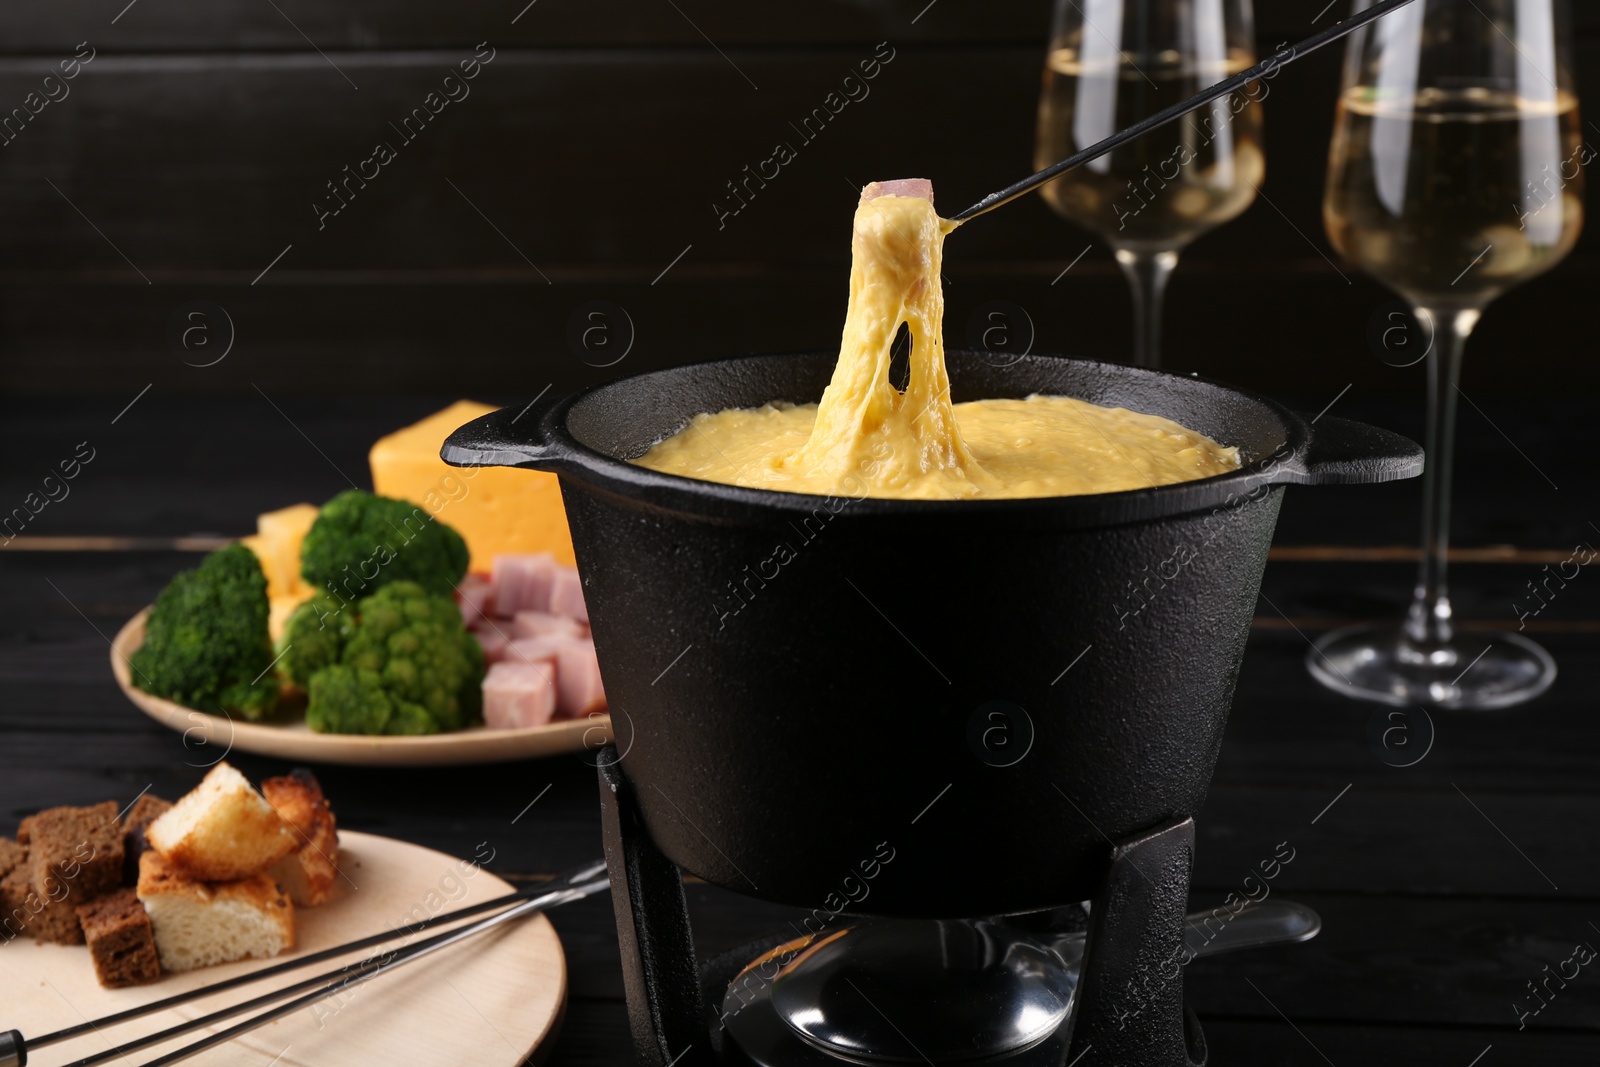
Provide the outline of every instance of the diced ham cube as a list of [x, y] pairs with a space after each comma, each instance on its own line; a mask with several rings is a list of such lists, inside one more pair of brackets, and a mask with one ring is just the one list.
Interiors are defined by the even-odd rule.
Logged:
[[514, 631], [517, 637], [562, 636], [582, 636], [586, 625], [576, 620], [547, 612], [533, 611], [523, 611], [516, 614], [514, 620]]
[[532, 664], [500, 662], [490, 667], [483, 682], [483, 714], [486, 725], [492, 728], [509, 729], [537, 726], [550, 722], [556, 709], [557, 699], [556, 687], [548, 671]]
[[470, 574], [465, 577], [457, 588], [459, 603], [464, 623], [469, 629], [482, 624], [489, 616], [492, 599], [492, 587], [488, 579], [480, 575]]
[[558, 651], [557, 663], [558, 707], [563, 718], [580, 718], [592, 712], [606, 710], [608, 704], [603, 688], [594, 645], [590, 640], [572, 639], [563, 643]]
[[934, 199], [933, 186], [929, 179], [900, 179], [881, 182], [873, 182], [862, 188], [861, 201], [867, 201], [883, 196], [898, 196], [922, 198], [932, 203]]
[[561, 567], [556, 572], [550, 594], [548, 609], [551, 613], [588, 623], [589, 617], [579, 575], [575, 568]]
[[550, 554], [536, 554], [505, 554], [494, 557], [490, 582], [493, 588], [493, 610], [499, 616], [510, 617], [521, 611], [549, 611], [552, 588], [560, 567]]
[[483, 650], [485, 662], [491, 664], [497, 662], [502, 659], [511, 639], [503, 630], [490, 627], [487, 627], [473, 631], [473, 635], [478, 641]]
[[508, 643], [500, 657], [502, 661], [531, 664], [547, 664], [548, 673], [554, 676], [557, 658], [562, 647], [569, 642], [578, 639], [565, 635], [543, 635], [534, 637], [517, 638]]

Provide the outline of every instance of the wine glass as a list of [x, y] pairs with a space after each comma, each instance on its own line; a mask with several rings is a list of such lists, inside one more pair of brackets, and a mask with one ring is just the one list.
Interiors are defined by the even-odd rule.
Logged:
[[1552, 267], [1573, 247], [1582, 224], [1583, 181], [1579, 110], [1572, 84], [1567, 14], [1562, 0], [1420, 0], [1352, 34], [1332, 145], [1324, 209], [1327, 232], [1340, 253], [1403, 295], [1432, 339], [1428, 355], [1428, 415], [1421, 567], [1410, 612], [1399, 629], [1359, 627], [1331, 633], [1318, 641], [1307, 662], [1317, 680], [1347, 695], [1389, 703], [1465, 709], [1502, 708], [1533, 698], [1551, 685], [1557, 669], [1546, 651], [1517, 633], [1477, 633], [1454, 627], [1446, 582], [1452, 456], [1461, 355], [1468, 336], [1490, 300]]
[[[1103, 237], [1112, 247], [1134, 293], [1136, 365], [1159, 366], [1162, 298], [1180, 250], [1200, 235], [1238, 216], [1252, 203], [1265, 171], [1260, 143], [1263, 84], [1257, 83], [1061, 176], [1040, 190], [1055, 212]], [[1251, 0], [1057, 0], [1039, 110], [1035, 163], [1039, 170], [1255, 64]]]

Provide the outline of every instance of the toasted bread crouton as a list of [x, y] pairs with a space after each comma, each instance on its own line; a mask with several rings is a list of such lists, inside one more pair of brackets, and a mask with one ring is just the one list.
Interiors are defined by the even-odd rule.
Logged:
[[296, 838], [290, 829], [241, 773], [225, 762], [217, 764], [196, 787], [146, 827], [147, 843], [184, 876], [202, 882], [239, 880], [262, 872], [295, 848]]
[[158, 979], [161, 974], [151, 923], [133, 888], [122, 888], [81, 905], [75, 909], [88, 945], [98, 981], [105, 988], [117, 988], [148, 983]]
[[189, 878], [156, 851], [148, 851], [142, 856], [137, 894], [149, 917], [162, 970], [177, 972], [245, 958], [268, 958], [293, 946], [295, 929], [293, 905], [265, 871], [240, 880], [206, 884]]
[[334, 816], [316, 779], [309, 770], [297, 769], [289, 775], [263, 780], [261, 789], [267, 801], [290, 827], [296, 839], [296, 850], [279, 860], [270, 872], [296, 905], [311, 906], [323, 903], [333, 894], [338, 878], [338, 841]]

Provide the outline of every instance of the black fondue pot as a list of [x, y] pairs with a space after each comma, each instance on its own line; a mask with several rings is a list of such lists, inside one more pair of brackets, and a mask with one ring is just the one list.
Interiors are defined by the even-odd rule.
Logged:
[[620, 769], [651, 841], [674, 864], [716, 885], [831, 916], [839, 911], [901, 917], [956, 918], [1044, 909], [1091, 897], [1101, 879], [1109, 844], [1193, 815], [1202, 805], [1219, 747], [1285, 485], [1383, 482], [1420, 474], [1424, 456], [1407, 438], [1326, 415], [1313, 424], [1271, 401], [1214, 382], [1118, 365], [1034, 356], [1001, 367], [990, 354], [948, 353], [954, 401], [1053, 393], [1164, 416], [1240, 450], [1241, 470], [1167, 487], [1090, 496], [992, 501], [916, 501], [815, 496], [746, 489], [653, 472], [628, 463], [702, 411], [818, 400], [832, 373], [834, 353], [747, 357], [642, 374], [524, 409], [507, 408], [457, 429], [441, 453], [452, 465], [529, 467], [558, 473], [613, 719]]

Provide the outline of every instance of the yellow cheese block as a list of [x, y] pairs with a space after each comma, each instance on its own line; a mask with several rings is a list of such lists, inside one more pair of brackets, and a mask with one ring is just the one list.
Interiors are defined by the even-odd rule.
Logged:
[[269, 598], [268, 636], [275, 645], [281, 638], [289, 618], [297, 607], [310, 595], [310, 589], [302, 589], [302, 591], [292, 595]]
[[308, 502], [258, 515], [258, 534], [273, 546], [276, 570], [282, 577], [281, 595], [294, 595], [302, 599], [311, 592], [303, 584], [300, 572], [300, 559], [302, 542], [321, 510]]
[[413, 502], [437, 519], [455, 528], [465, 538], [471, 554], [470, 570], [487, 573], [498, 554], [548, 552], [569, 566], [576, 562], [555, 474], [508, 468], [454, 468], [439, 459], [440, 448], [450, 433], [465, 423], [497, 409], [492, 406], [468, 401], [460, 401], [432, 416], [378, 440], [369, 455], [375, 493]]
[[294, 596], [304, 600], [311, 590], [304, 588], [300, 575], [300, 556], [301, 542], [320, 511], [314, 504], [302, 503], [257, 516], [257, 535], [240, 539], [259, 557], [267, 583], [269, 600]]
[[250, 549], [256, 556], [261, 566], [267, 582], [267, 594], [269, 599], [275, 595], [280, 595], [281, 591], [275, 581], [273, 570], [272, 553], [271, 548], [263, 537], [258, 534], [240, 538], [239, 543]]
[[301, 503], [259, 515], [257, 521], [258, 533], [292, 552], [295, 564], [294, 573], [298, 576], [299, 551], [301, 542], [319, 514], [318, 506], [308, 503]]

